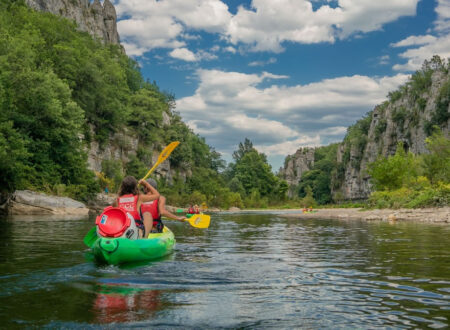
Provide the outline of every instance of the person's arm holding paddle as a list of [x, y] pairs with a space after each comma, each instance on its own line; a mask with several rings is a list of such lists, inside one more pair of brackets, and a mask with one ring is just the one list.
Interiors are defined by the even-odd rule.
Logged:
[[140, 203], [149, 202], [159, 198], [160, 196], [159, 192], [151, 185], [145, 180], [141, 180], [143, 179], [139, 180], [139, 184], [143, 185], [145, 188], [146, 194], [144, 194], [140, 195]]
[[187, 218], [183, 216], [178, 216], [172, 213], [165, 208], [166, 202], [166, 200], [164, 196], [160, 196], [158, 205], [159, 211], [161, 215], [174, 220], [182, 221], [182, 222], [186, 220]]

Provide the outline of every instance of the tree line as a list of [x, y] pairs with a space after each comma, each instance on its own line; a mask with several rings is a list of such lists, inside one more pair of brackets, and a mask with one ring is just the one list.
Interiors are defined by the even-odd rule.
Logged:
[[[336, 163], [337, 144], [315, 149], [314, 167], [302, 176], [293, 201], [287, 199], [288, 183], [273, 173], [265, 155], [257, 151], [249, 139], [242, 141], [233, 154], [233, 162], [226, 164], [219, 154], [185, 124], [175, 109], [175, 96], [160, 90], [156, 83], [144, 79], [136, 62], [125, 55], [118, 45], [104, 45], [86, 33], [78, 31], [74, 23], [48, 13], [40, 13], [27, 8], [22, 1], [5, 0], [0, 3], [0, 192], [11, 192], [17, 189], [29, 189], [89, 201], [106, 186], [112, 192], [116, 191], [123, 177], [129, 175], [142, 178], [152, 164], [152, 153], [173, 141], [182, 142], [169, 158], [174, 175], [170, 181], [165, 178], [159, 178], [159, 189], [175, 206], [206, 202], [210, 206], [256, 208], [281, 205], [294, 207], [333, 203], [332, 188], [334, 178], [340, 177], [351, 147], [363, 149], [367, 141], [367, 129], [371, 119], [371, 113], [348, 129], [342, 165]], [[430, 156], [421, 156], [416, 167], [407, 162], [409, 169], [415, 168], [417, 175], [410, 175], [408, 180], [388, 178], [387, 182], [402, 182], [401, 186], [389, 187], [385, 186], [377, 168], [388, 167], [391, 174], [406, 172], [390, 170], [404, 164], [399, 159], [412, 159], [409, 154], [396, 154], [393, 159], [378, 160], [371, 168], [374, 185], [378, 191], [391, 192], [397, 189], [421, 187], [431, 196], [430, 189], [447, 192], [448, 176], [431, 176], [440, 166], [439, 174], [449, 170], [437, 160], [447, 152], [445, 138], [432, 135], [427, 143], [430, 149]], [[88, 168], [86, 151], [90, 143], [97, 142], [101, 148], [113, 142], [125, 151], [130, 141], [118, 138], [111, 142], [112, 137], [120, 137], [119, 133], [126, 133], [138, 142], [136, 154], [127, 160], [103, 160], [101, 173], [95, 173]], [[449, 84], [445, 84], [439, 96], [437, 111], [425, 126], [428, 133], [434, 125], [448, 121]], [[431, 72], [438, 63], [434, 60], [429, 62], [426, 70], [413, 75], [410, 87], [418, 96], [430, 83]], [[435, 203], [435, 197], [421, 197], [422, 202], [410, 202], [411, 206]], [[371, 204], [380, 206], [392, 204], [379, 202], [379, 197]], [[391, 100], [397, 97], [401, 90], [390, 94]], [[399, 113], [395, 118], [400, 122], [405, 114]]]
[[[164, 178], [159, 179], [160, 190], [179, 205], [204, 202], [214, 206], [263, 206], [283, 194], [283, 185], [272, 173], [265, 156], [257, 152], [248, 140], [239, 149], [240, 156], [227, 169], [219, 153], [205, 143], [204, 139], [192, 131], [175, 111], [174, 95], [160, 91], [157, 85], [144, 79], [136, 62], [125, 55], [118, 45], [104, 45], [86, 33], [78, 31], [74, 23], [58, 16], [29, 9], [22, 1], [6, 0], [0, 5], [0, 192], [11, 192], [17, 189], [28, 189], [72, 197], [87, 202], [106, 187], [112, 192], [116, 191], [123, 177], [127, 175], [142, 177], [151, 165], [152, 150], [163, 147], [173, 141], [181, 141], [180, 146], [169, 156], [171, 166], [176, 172], [171, 183]], [[125, 132], [138, 142], [137, 153], [126, 162], [112, 159], [103, 161], [100, 174], [88, 169], [86, 150], [91, 142], [97, 142], [101, 149], [110, 143], [112, 137]], [[126, 151], [129, 142], [125, 138], [113, 142]], [[169, 124], [162, 119], [165, 115], [171, 119]], [[254, 166], [255, 174], [248, 166]], [[181, 172], [190, 174], [186, 178]]]

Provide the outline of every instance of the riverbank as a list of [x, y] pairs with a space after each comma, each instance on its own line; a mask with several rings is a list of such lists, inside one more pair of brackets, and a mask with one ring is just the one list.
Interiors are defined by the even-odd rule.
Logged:
[[[304, 213], [299, 209], [273, 209], [243, 210], [233, 207], [226, 211], [214, 208], [208, 209], [205, 213], [228, 212], [268, 212], [279, 215], [280, 217], [300, 219], [326, 219], [349, 220], [382, 221], [403, 221], [437, 223], [445, 223], [450, 224], [450, 206], [438, 208], [404, 209], [379, 209], [367, 210], [360, 208], [337, 208], [315, 209], [313, 213]], [[39, 215], [59, 217], [63, 216], [77, 218], [100, 214], [105, 206], [112, 204], [115, 198], [114, 194], [98, 194], [95, 200], [87, 205], [70, 199], [66, 197], [49, 196], [44, 194], [28, 191], [16, 191], [9, 202], [9, 215], [15, 215], [22, 216], [26, 215], [33, 216]], [[175, 214], [180, 209], [187, 212], [187, 209], [167, 205], [166, 208]]]
[[405, 209], [380, 209], [366, 210], [359, 208], [344, 208], [322, 209], [318, 209], [313, 213], [303, 213], [300, 209], [298, 213], [284, 214], [280, 212], [279, 216], [288, 218], [303, 219], [325, 219], [348, 220], [382, 221], [388, 221], [392, 222], [401, 221], [422, 222], [433, 223], [445, 223], [450, 224], [450, 207], [444, 207], [440, 208]]

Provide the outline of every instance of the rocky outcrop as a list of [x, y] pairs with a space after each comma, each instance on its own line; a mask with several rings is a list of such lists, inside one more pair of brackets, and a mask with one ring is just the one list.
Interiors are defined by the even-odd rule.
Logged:
[[14, 193], [8, 203], [8, 213], [11, 215], [52, 215], [86, 217], [90, 210], [82, 203], [66, 197], [48, 196], [48, 195], [27, 190], [21, 190]]
[[[404, 149], [416, 154], [428, 153], [425, 141], [430, 129], [433, 117], [437, 110], [438, 104], [441, 100], [441, 92], [444, 86], [449, 83], [449, 72], [438, 70], [432, 74], [430, 87], [419, 91], [411, 84], [391, 95], [391, 100], [374, 108], [371, 117], [370, 125], [367, 135], [360, 138], [367, 140], [363, 148], [349, 140], [345, 141], [339, 150], [341, 159], [340, 164], [344, 169], [344, 177], [335, 186], [333, 193], [342, 193], [344, 198], [354, 200], [367, 198], [372, 190], [369, 176], [367, 172], [368, 165], [380, 156], [387, 157], [395, 154], [399, 142], [402, 142]], [[447, 137], [449, 133], [450, 119], [440, 124], [440, 128]], [[349, 158], [344, 157], [345, 151], [349, 152]], [[450, 104], [446, 105], [448, 113], [450, 110]]]
[[[337, 165], [333, 173], [331, 187], [334, 200], [360, 200], [365, 199], [370, 195], [372, 188], [370, 177], [367, 172], [368, 165], [380, 156], [387, 157], [395, 154], [399, 142], [403, 143], [405, 150], [417, 154], [428, 153], [425, 141], [431, 130], [432, 125], [437, 124], [446, 136], [449, 137], [450, 121], [448, 114], [450, 110], [450, 75], [446, 63], [440, 64], [434, 57], [423, 70], [416, 73], [408, 83], [389, 95], [389, 100], [377, 106], [368, 115], [349, 128], [349, 132], [342, 143], [337, 147], [336, 160]], [[313, 149], [301, 148], [293, 155], [288, 156], [285, 161], [285, 166], [280, 171], [281, 176], [288, 181], [291, 191], [300, 181], [305, 172], [311, 169], [315, 162]]]
[[[111, 136], [107, 142], [101, 145], [95, 140], [90, 142], [85, 148], [88, 155], [88, 168], [99, 173], [103, 171], [102, 165], [104, 161], [114, 161], [119, 163], [122, 168], [136, 155], [139, 147], [141, 146], [137, 137], [125, 130], [122, 132], [118, 132]], [[184, 183], [191, 174], [191, 171], [178, 168], [174, 169], [170, 164], [170, 160], [168, 159], [163, 162], [155, 169], [154, 173], [157, 178], [163, 177], [170, 185], [173, 181], [174, 177], [179, 177]], [[151, 151], [151, 159], [148, 164], [149, 168], [156, 163], [161, 151], [158, 147], [162, 148], [166, 146], [149, 145], [144, 147]], [[164, 113], [166, 121], [163, 121], [162, 125], [166, 126], [166, 123], [170, 123], [170, 117], [165, 111]], [[90, 134], [94, 134], [93, 129]]]
[[285, 179], [289, 185], [297, 185], [299, 182], [304, 172], [308, 171], [314, 166], [314, 160], [315, 148], [301, 148], [296, 151], [296, 153], [287, 157], [285, 161], [285, 165], [283, 171], [283, 175]]
[[117, 18], [115, 9], [110, 0], [104, 0], [103, 5], [97, 0], [91, 4], [89, 0], [25, 0], [26, 4], [30, 7], [36, 10], [43, 11], [62, 16], [75, 21], [80, 30], [87, 32], [94, 37], [98, 38], [106, 43], [119, 44], [120, 40], [117, 28]]
[[314, 164], [315, 148], [299, 148], [295, 154], [287, 156], [285, 160], [284, 168], [280, 169], [280, 173], [289, 185], [288, 195], [291, 199], [295, 194], [295, 187], [300, 181], [303, 174], [307, 171], [311, 170]]

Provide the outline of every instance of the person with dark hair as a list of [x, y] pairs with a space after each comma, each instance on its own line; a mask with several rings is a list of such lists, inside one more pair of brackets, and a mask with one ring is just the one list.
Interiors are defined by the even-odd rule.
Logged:
[[[153, 221], [152, 232], [156, 232], [159, 233], [163, 231], [164, 225], [161, 220], [161, 217], [164, 216], [174, 220], [185, 221], [187, 217], [179, 217], [169, 211], [165, 208], [166, 202], [166, 198], [160, 194], [159, 198], [158, 198], [151, 202], [142, 203], [140, 210], [143, 217], [148, 217], [148, 214], [150, 214]], [[151, 179], [147, 179], [147, 182], [152, 188], [157, 189], [157, 182], [153, 179], [149, 178]], [[150, 192], [146, 189], [147, 193]]]
[[[122, 208], [132, 215], [138, 228], [142, 230], [142, 237], [147, 238], [152, 228], [152, 222], [153, 220], [148, 214], [146, 218], [142, 218], [139, 211], [142, 203], [149, 202], [156, 200], [160, 197], [160, 193], [147, 182], [143, 180], [138, 181], [132, 176], [126, 176], [123, 180], [118, 193], [118, 198], [113, 204], [113, 206]], [[139, 194], [138, 184], [144, 184], [147, 194]]]

